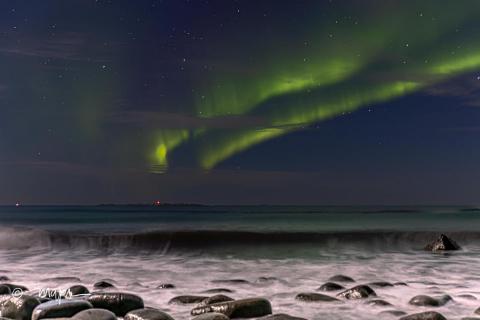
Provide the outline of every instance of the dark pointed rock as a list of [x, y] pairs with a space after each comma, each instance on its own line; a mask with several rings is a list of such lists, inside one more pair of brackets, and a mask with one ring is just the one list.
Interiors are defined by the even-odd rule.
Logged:
[[452, 299], [449, 295], [445, 295], [438, 297], [433, 297], [426, 295], [418, 295], [414, 297], [409, 301], [409, 304], [417, 306], [428, 306], [437, 307], [445, 305], [448, 302], [452, 300]]
[[443, 315], [437, 312], [433, 311], [427, 311], [425, 312], [417, 313], [408, 315], [400, 318], [399, 320], [447, 320]]
[[161, 285], [157, 286], [157, 289], [174, 289], [175, 287], [175, 285], [169, 283], [165, 283], [163, 284], [159, 284]]
[[347, 299], [359, 299], [366, 298], [372, 296], [376, 296], [376, 294], [374, 290], [368, 286], [366, 285], [360, 285], [346, 290], [336, 295], [339, 297]]
[[139, 296], [132, 294], [128, 293], [114, 292], [93, 292], [87, 299], [95, 308], [106, 309], [111, 311], [118, 316], [122, 317], [130, 311], [143, 308], [144, 306], [143, 300]]
[[205, 313], [197, 316], [192, 319], [193, 320], [229, 320], [230, 318], [224, 314], [215, 312], [210, 312], [212, 313]]
[[26, 295], [22, 295], [21, 297], [14, 297], [11, 295], [4, 295], [0, 297], [0, 315], [6, 318], [18, 320], [31, 320], [32, 314], [36, 306], [40, 304], [40, 301], [34, 297]]
[[327, 282], [321, 286], [316, 290], [320, 291], [336, 291], [346, 289], [343, 286], [333, 282]]
[[125, 315], [124, 320], [173, 320], [173, 318], [168, 314], [160, 310], [152, 308], [142, 308], [144, 309], [139, 309], [131, 311]]
[[231, 301], [212, 304], [204, 307], [194, 308], [190, 313], [195, 316], [198, 315], [211, 312], [216, 312], [224, 314], [231, 318], [255, 318], [264, 316], [272, 313], [271, 305], [269, 301], [263, 298], [251, 298], [245, 299]]
[[396, 282], [392, 285], [397, 286], [408, 286], [408, 284], [404, 282]]
[[392, 304], [384, 300], [380, 299], [376, 299], [368, 301], [365, 303], [372, 306], [384, 307], [388, 306], [392, 306]]
[[209, 305], [216, 303], [223, 302], [231, 301], [235, 300], [228, 296], [220, 294], [219, 294], [207, 298], [201, 301], [197, 306], [197, 307], [201, 307]]
[[333, 297], [327, 295], [316, 293], [300, 293], [294, 298], [297, 300], [307, 302], [324, 302], [339, 301], [339, 300]]
[[335, 282], [354, 282], [356, 281], [352, 278], [344, 275], [336, 275], [329, 278], [328, 281]]
[[111, 283], [107, 281], [102, 281], [104, 280], [96, 282], [93, 286], [95, 290], [96, 289], [100, 289], [111, 288], [115, 288], [115, 286]]
[[184, 295], [180, 296], [177, 296], [171, 299], [168, 303], [169, 304], [192, 304], [199, 303], [208, 298], [209, 297], [204, 296]]
[[117, 318], [115, 314], [109, 310], [93, 308], [94, 309], [88, 309], [80, 312], [76, 314], [71, 318], [69, 319], [74, 320], [117, 320]]
[[59, 300], [54, 300], [43, 303], [38, 305], [33, 311], [31, 320], [37, 320], [47, 318], [72, 317], [79, 312], [84, 310], [93, 308], [92, 304], [84, 300], [79, 300], [61, 299]]
[[428, 251], [436, 252], [437, 251], [444, 251], [459, 250], [461, 249], [459, 245], [453, 240], [443, 234], [441, 234], [439, 238], [432, 242], [426, 245], [424, 249]]

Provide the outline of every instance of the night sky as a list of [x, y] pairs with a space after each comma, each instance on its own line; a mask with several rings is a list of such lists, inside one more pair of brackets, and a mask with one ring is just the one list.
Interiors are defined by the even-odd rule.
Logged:
[[160, 1], [45, 0], [39, 1], [0, 1], [0, 204], [74, 204], [180, 202], [216, 204], [472, 204], [480, 204], [480, 0], [470, 0], [282, 1], [178, 0]]

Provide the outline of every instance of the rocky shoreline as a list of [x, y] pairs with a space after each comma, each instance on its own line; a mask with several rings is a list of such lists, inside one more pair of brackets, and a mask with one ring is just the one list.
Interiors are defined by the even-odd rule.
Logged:
[[[82, 284], [71, 285], [64, 290], [37, 288], [29, 288], [19, 284], [11, 283], [11, 278], [0, 274], [0, 320], [39, 320], [43, 319], [74, 320], [114, 320], [120, 318], [127, 320], [174, 320], [168, 309], [156, 308], [146, 304], [139, 293], [127, 292], [118, 289], [113, 279], [102, 279], [87, 287]], [[382, 278], [372, 282], [362, 283], [348, 275], [339, 274], [328, 277], [320, 286], [312, 286], [312, 291], [299, 292], [290, 296], [292, 304], [302, 305], [306, 308], [329, 308], [329, 306], [359, 303], [375, 311], [379, 318], [407, 320], [443, 320], [447, 318], [435, 309], [455, 303], [454, 298], [446, 293], [438, 295], [416, 295], [410, 298], [408, 304], [412, 307], [408, 313], [382, 293], [382, 289], [396, 290], [408, 288], [409, 284], [404, 282], [386, 281]], [[184, 315], [174, 317], [198, 320], [259, 319], [270, 320], [300, 320], [306, 318], [297, 311], [291, 314], [277, 313], [269, 299], [247, 295], [234, 298], [237, 286], [248, 286], [254, 284], [244, 279], [212, 279], [211, 287], [199, 288], [200, 295], [192, 295], [188, 292], [165, 301], [166, 305], [175, 306], [187, 310]], [[460, 248], [454, 241], [442, 235], [424, 248], [435, 253], [448, 250], [459, 250]], [[73, 276], [42, 279], [46, 281], [81, 283], [81, 279]], [[275, 277], [260, 277], [255, 281], [256, 285], [283, 281]], [[176, 283], [163, 283], [157, 286], [157, 290], [178, 290]], [[480, 319], [480, 308], [467, 311], [472, 317], [461, 318], [465, 320]], [[473, 295], [464, 295], [464, 299], [477, 300]], [[411, 312], [412, 308], [419, 311]]]

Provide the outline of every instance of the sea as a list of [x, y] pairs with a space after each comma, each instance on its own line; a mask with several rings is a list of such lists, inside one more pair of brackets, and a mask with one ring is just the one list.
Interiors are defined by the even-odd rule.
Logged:
[[[263, 296], [270, 301], [275, 314], [282, 313], [307, 319], [394, 319], [399, 317], [381, 311], [396, 310], [408, 314], [431, 310], [438, 311], [449, 319], [472, 317], [480, 304], [480, 209], [473, 207], [336, 207], [314, 206], [276, 206], [124, 205], [103, 205], [99, 206], [0, 206], [0, 276], [8, 277], [10, 282], [23, 285], [32, 290], [64, 289], [73, 284], [82, 284], [91, 289], [95, 281], [106, 280], [116, 285], [114, 290], [135, 293], [143, 298], [146, 305], [164, 310], [177, 319], [191, 318], [189, 314], [194, 305], [173, 305], [168, 303], [171, 298], [181, 295], [214, 295], [205, 293], [208, 289], [226, 288], [233, 291], [225, 294], [235, 299]], [[337, 273], [354, 278], [355, 283], [339, 283], [346, 287], [381, 281], [392, 283], [403, 282], [407, 285], [373, 287], [378, 298], [389, 302], [392, 306], [372, 306], [366, 302], [374, 298], [333, 302], [303, 302], [295, 299], [297, 294], [316, 292], [334, 296], [339, 292], [318, 292], [319, 287]], [[424, 246], [442, 233], [453, 238], [463, 250], [442, 253], [424, 251]], [[453, 300], [441, 307], [422, 307], [410, 305], [408, 300], [417, 295], [439, 296], [449, 294]], [[162, 289], [161, 284], [174, 284], [172, 289]]]

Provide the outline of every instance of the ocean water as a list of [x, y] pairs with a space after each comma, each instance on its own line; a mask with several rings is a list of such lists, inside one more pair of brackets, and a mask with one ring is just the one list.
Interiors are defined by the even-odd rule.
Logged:
[[[194, 305], [182, 306], [167, 304], [172, 297], [185, 294], [206, 295], [203, 291], [219, 287], [232, 289], [231, 298], [264, 297], [271, 301], [274, 313], [284, 313], [309, 319], [393, 319], [397, 317], [378, 313], [385, 310], [400, 310], [408, 313], [435, 310], [453, 320], [471, 316], [480, 303], [480, 211], [474, 208], [452, 207], [231, 207], [179, 206], [161, 207], [145, 206], [100, 206], [96, 207], [0, 207], [0, 274], [9, 277], [13, 283], [24, 285], [31, 289], [53, 288], [63, 289], [74, 283], [81, 283], [92, 289], [93, 282], [111, 278], [118, 290], [136, 293], [142, 297], [147, 305], [165, 310], [177, 319], [187, 318]], [[367, 304], [365, 300], [353, 301], [306, 303], [295, 300], [297, 293], [313, 292], [335, 274], [348, 275], [356, 280], [356, 285], [378, 281], [405, 282], [407, 286], [374, 288], [378, 297], [392, 303], [391, 307], [375, 307]], [[432, 254], [421, 249], [441, 233], [446, 233], [462, 245], [462, 250], [444, 254]], [[441, 308], [409, 306], [408, 301], [417, 294], [439, 295], [448, 294], [454, 299]], [[215, 283], [215, 280], [242, 279], [249, 283]], [[163, 283], [174, 283], [175, 289], [157, 289]], [[60, 277], [78, 277], [77, 281]], [[273, 277], [265, 281], [260, 277]], [[334, 296], [336, 292], [325, 293]]]

